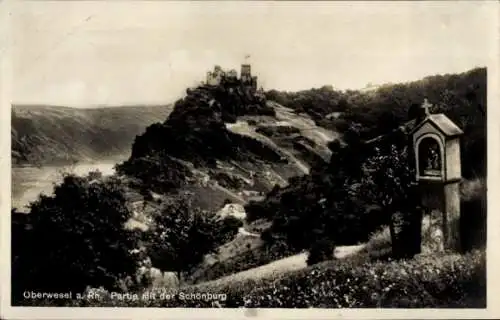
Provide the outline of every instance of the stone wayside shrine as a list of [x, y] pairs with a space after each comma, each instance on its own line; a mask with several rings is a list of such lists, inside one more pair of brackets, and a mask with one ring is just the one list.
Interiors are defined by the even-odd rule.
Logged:
[[443, 250], [457, 251], [461, 250], [460, 239], [460, 192], [461, 172], [460, 149], [460, 137], [464, 132], [444, 114], [430, 114], [429, 109], [430, 105], [425, 99], [413, 128], [409, 133], [409, 142], [413, 149], [413, 157], [411, 165], [416, 169], [416, 179], [418, 183], [422, 206], [426, 212], [432, 215], [433, 219], [437, 221], [435, 237], [439, 244], [437, 250]]

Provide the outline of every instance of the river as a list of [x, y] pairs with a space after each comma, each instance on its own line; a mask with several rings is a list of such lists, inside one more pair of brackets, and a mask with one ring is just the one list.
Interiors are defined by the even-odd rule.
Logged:
[[52, 194], [54, 185], [61, 182], [63, 177], [64, 173], [74, 173], [78, 175], [84, 175], [89, 172], [97, 169], [105, 175], [109, 175], [114, 173], [114, 168], [115, 162], [108, 161], [104, 162], [84, 163], [78, 163], [73, 165], [63, 166], [48, 166], [36, 167], [32, 166], [16, 167], [12, 167], [12, 182], [11, 186], [12, 192], [12, 207], [25, 211], [28, 204], [37, 199], [40, 193], [48, 195]]

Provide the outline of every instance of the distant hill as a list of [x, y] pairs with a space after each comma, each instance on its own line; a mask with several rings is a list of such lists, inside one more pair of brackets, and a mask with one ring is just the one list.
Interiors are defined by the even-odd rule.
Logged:
[[12, 145], [12, 165], [44, 165], [65, 164], [80, 161], [124, 159], [130, 154], [130, 147], [136, 136], [151, 124], [165, 119], [172, 109], [172, 105], [158, 106], [134, 106], [94, 108], [82, 109], [57, 106], [33, 105], [12, 105], [12, 125], [11, 129]]

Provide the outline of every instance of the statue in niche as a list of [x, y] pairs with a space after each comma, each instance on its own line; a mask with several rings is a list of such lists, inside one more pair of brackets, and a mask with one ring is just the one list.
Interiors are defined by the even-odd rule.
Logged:
[[439, 146], [437, 141], [432, 138], [424, 138], [420, 144], [419, 151], [419, 155], [420, 167], [424, 175], [437, 176], [441, 176], [441, 158]]
[[427, 162], [427, 166], [426, 170], [440, 170], [439, 151], [438, 145], [434, 143], [429, 149], [429, 153]]

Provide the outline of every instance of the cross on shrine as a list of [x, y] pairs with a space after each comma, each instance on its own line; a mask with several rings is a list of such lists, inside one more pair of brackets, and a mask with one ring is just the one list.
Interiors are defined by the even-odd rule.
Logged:
[[429, 103], [427, 98], [425, 98], [423, 103], [421, 107], [422, 108], [424, 109], [425, 113], [425, 115], [430, 115], [430, 111], [429, 110], [431, 106], [432, 108], [432, 104]]

